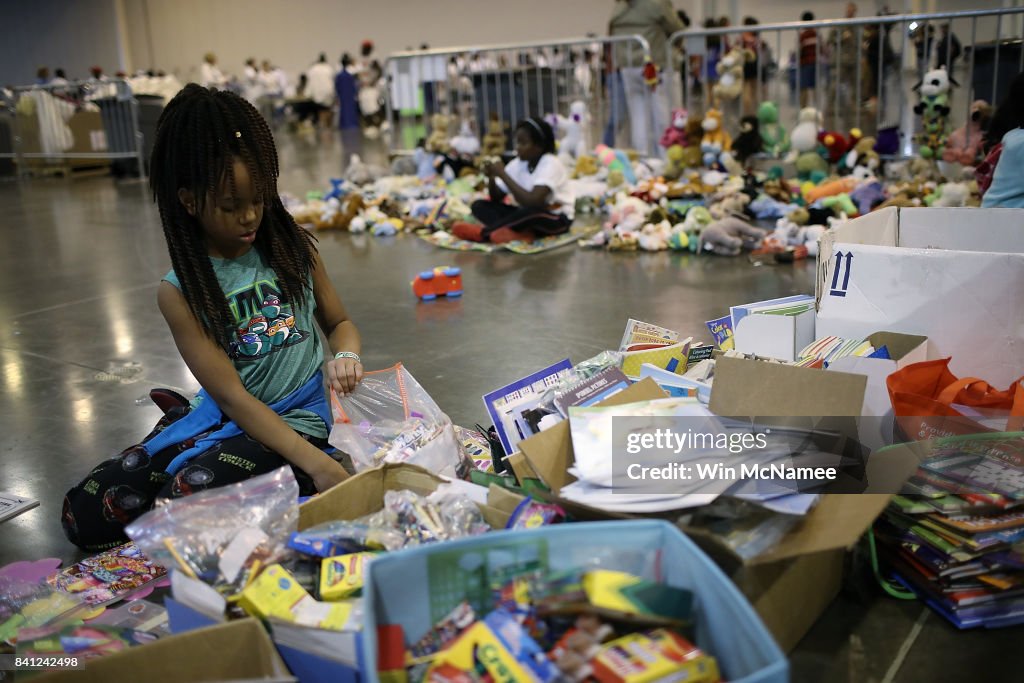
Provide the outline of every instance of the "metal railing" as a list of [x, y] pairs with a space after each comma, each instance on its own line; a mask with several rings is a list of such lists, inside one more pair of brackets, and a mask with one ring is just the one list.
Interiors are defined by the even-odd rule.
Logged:
[[[439, 112], [453, 118], [445, 136], [457, 134], [462, 123], [469, 121], [476, 135], [483, 136], [493, 116], [507, 126], [506, 149], [511, 146], [511, 133], [517, 121], [528, 116], [568, 116], [571, 104], [577, 100], [586, 104], [589, 120], [585, 128], [592, 145], [595, 139], [614, 146], [628, 146], [654, 153], [661, 128], [668, 123], [656, 118], [650, 87], [642, 87], [643, 58], [651, 53], [647, 41], [640, 36], [610, 36], [399, 52], [389, 56], [385, 64], [387, 119], [392, 122], [391, 148], [392, 154], [410, 153], [432, 130], [431, 117]], [[664, 113], [667, 120], [667, 100]]]
[[139, 126], [138, 102], [124, 79], [89, 80], [14, 87], [5, 105], [6, 119], [12, 130], [13, 150], [0, 150], [0, 157], [16, 160], [18, 174], [23, 175], [35, 170], [65, 167], [70, 160], [136, 160], [139, 176], [145, 176], [143, 136]]
[[[910, 142], [915, 125], [913, 106], [916, 96], [913, 87], [930, 67], [944, 66], [960, 84], [950, 96], [957, 101], [952, 116], [954, 125], [968, 120], [972, 101], [983, 98], [995, 106], [1012, 77], [1024, 69], [1024, 24], [1020, 21], [1024, 7], [924, 14], [887, 15], [858, 18], [687, 30], [674, 33], [666, 43], [667, 61], [672, 72], [665, 80], [670, 89], [670, 101], [691, 110], [699, 101], [702, 111], [712, 106], [725, 107], [727, 118], [756, 114], [756, 103], [769, 99], [779, 104], [781, 122], [795, 124], [800, 106], [815, 106], [834, 131], [857, 127], [872, 135], [880, 129], [897, 127], [902, 138], [902, 156], [911, 154]], [[712, 84], [719, 79], [716, 65], [725, 53], [726, 43], [743, 44], [742, 33], [753, 32], [757, 75], [752, 87], [743, 81], [749, 93], [739, 106], [715, 97]], [[801, 32], [813, 31], [813, 63], [801, 65]], [[978, 42], [982, 34], [994, 35], [994, 41]], [[1008, 68], [1004, 58], [1009, 54], [1017, 69]], [[784, 85], [789, 91], [787, 98], [780, 95]], [[791, 58], [782, 67], [784, 52]], [[979, 23], [988, 31], [979, 32]]]

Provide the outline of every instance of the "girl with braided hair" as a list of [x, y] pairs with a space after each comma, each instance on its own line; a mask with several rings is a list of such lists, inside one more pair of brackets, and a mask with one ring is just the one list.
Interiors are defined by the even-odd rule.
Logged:
[[[278, 159], [270, 129], [251, 104], [237, 95], [189, 84], [168, 104], [159, 121], [151, 161], [151, 187], [160, 215], [173, 269], [160, 282], [157, 300], [181, 356], [203, 388], [191, 402], [171, 392], [158, 390], [153, 397], [166, 413], [146, 440], [98, 466], [65, 497], [62, 520], [66, 535], [75, 545], [93, 552], [125, 541], [124, 527], [157, 501], [243, 480], [290, 464], [304, 495], [327, 489], [349, 476], [340, 464], [324, 450], [331, 418], [324, 390], [324, 375], [332, 389], [346, 395], [361, 381], [360, 336], [331, 283], [312, 236], [295, 223], [277, 193]], [[323, 345], [313, 326], [316, 322], [325, 335], [333, 357], [325, 363]]]

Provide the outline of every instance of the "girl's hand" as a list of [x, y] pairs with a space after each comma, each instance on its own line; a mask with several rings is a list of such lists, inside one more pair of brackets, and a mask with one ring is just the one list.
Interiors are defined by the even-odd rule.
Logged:
[[498, 159], [487, 164], [484, 169], [485, 173], [490, 179], [501, 175], [504, 170], [504, 163]]
[[337, 393], [344, 396], [354, 391], [356, 386], [363, 378], [363, 365], [355, 359], [346, 357], [326, 361], [326, 374], [330, 387]]
[[322, 493], [345, 480], [350, 476], [346, 470], [336, 461], [332, 458], [325, 455], [322, 464], [317, 467], [314, 471], [307, 472], [313, 480], [318, 492]]

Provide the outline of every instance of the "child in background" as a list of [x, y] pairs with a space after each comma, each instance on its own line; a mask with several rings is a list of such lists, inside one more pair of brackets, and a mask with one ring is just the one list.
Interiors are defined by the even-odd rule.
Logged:
[[[517, 240], [530, 241], [538, 237], [562, 234], [568, 231], [574, 218], [575, 198], [569, 186], [569, 174], [556, 155], [554, 132], [548, 123], [539, 118], [531, 117], [518, 123], [515, 137], [517, 157], [505, 167], [500, 160], [485, 165], [484, 170], [489, 179], [490, 199], [476, 200], [471, 208], [473, 214], [481, 223], [456, 222], [451, 230], [455, 236], [466, 240], [499, 244]], [[515, 203], [505, 203], [506, 197]]]
[[[164, 389], [150, 394], [166, 413], [146, 440], [95, 467], [65, 498], [61, 522], [71, 543], [93, 552], [125, 541], [124, 526], [152, 507], [157, 499], [177, 497], [239, 481], [291, 465], [304, 495], [325, 490], [349, 476], [339, 463], [325, 452], [331, 417], [324, 390], [324, 374], [335, 392], [350, 393], [361, 379], [360, 337], [331, 283], [311, 235], [299, 227], [285, 209], [277, 192], [278, 158], [270, 130], [253, 106], [237, 95], [189, 84], [166, 107], [159, 120], [152, 155], [150, 183], [162, 222], [172, 267], [159, 286], [157, 301], [181, 356], [204, 390], [190, 402]], [[322, 329], [334, 357], [325, 363], [323, 346], [313, 321]]]
[[1024, 208], [1024, 72], [1017, 75], [1012, 82], [1007, 95], [994, 114], [986, 135], [986, 143], [991, 149], [984, 162], [977, 169], [979, 188], [982, 193], [982, 206], [987, 208], [996, 207]]

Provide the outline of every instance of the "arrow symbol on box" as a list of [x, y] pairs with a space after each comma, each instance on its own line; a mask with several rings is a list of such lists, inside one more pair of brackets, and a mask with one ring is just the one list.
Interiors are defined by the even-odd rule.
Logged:
[[[831, 285], [830, 296], [845, 297], [848, 289], [853, 256], [852, 252], [844, 253], [840, 251], [835, 253], [836, 261], [835, 268]], [[843, 276], [843, 281], [842, 288], [838, 288], [840, 275], [844, 268], [843, 258], [845, 257], [845, 272]]]

